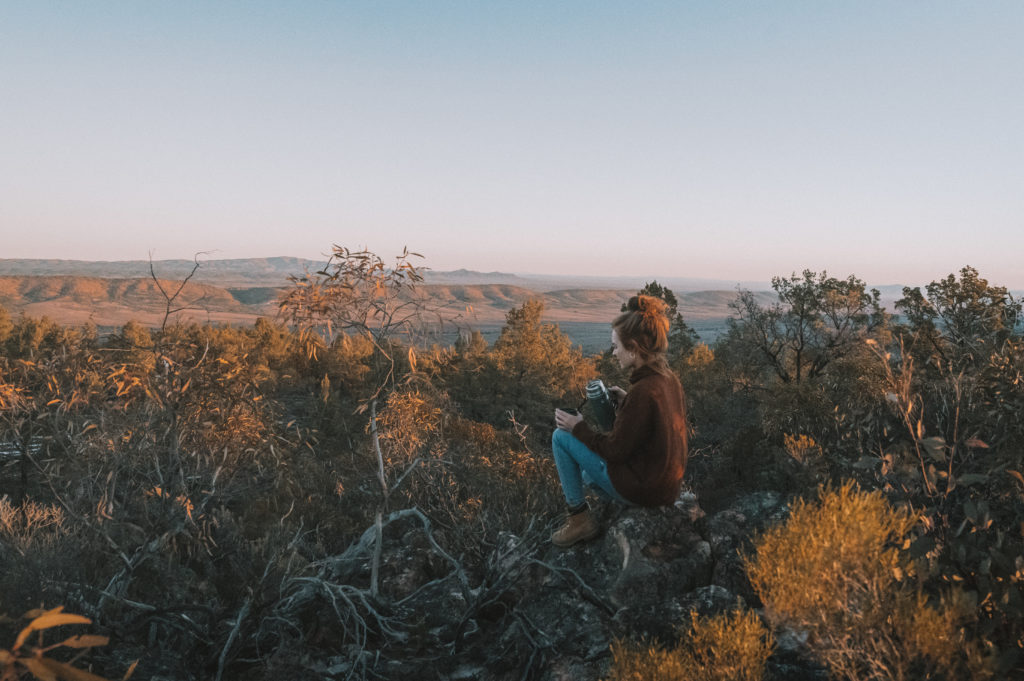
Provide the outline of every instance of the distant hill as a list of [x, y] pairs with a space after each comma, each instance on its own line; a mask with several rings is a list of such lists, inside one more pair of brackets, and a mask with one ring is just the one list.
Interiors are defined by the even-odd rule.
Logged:
[[[103, 328], [117, 327], [132, 319], [151, 325], [161, 324], [166, 308], [166, 298], [155, 281], [150, 277], [115, 278], [64, 276], [0, 276], [0, 304], [13, 313], [48, 317], [66, 324], [93, 323]], [[545, 302], [545, 319], [556, 322], [608, 324], [620, 311], [622, 305], [636, 289], [590, 289], [578, 288], [543, 292], [509, 284], [430, 284], [419, 286], [422, 298], [447, 318], [458, 318], [461, 324], [493, 326], [502, 324], [508, 311], [535, 297]], [[274, 317], [278, 311], [277, 303], [286, 286], [257, 286], [223, 287], [191, 280], [185, 287], [174, 305], [188, 308], [177, 317], [203, 322], [250, 324], [259, 316]], [[736, 298], [736, 291], [678, 292], [679, 311], [690, 321], [721, 321], [731, 314], [728, 304]], [[180, 280], [160, 280], [165, 292], [172, 293], [180, 284]], [[756, 296], [765, 304], [774, 299], [771, 293], [757, 291]]]
[[[766, 282], [741, 282], [717, 279], [517, 274], [502, 272], [482, 272], [464, 269], [449, 271], [432, 270], [428, 267], [424, 270], [425, 284], [504, 284], [540, 292], [574, 289], [638, 289], [654, 279], [676, 291], [691, 291], [716, 289], [735, 290], [737, 285], [753, 290], [763, 290], [770, 287]], [[226, 287], [273, 287], [286, 285], [289, 276], [298, 276], [321, 269], [327, 261], [288, 257], [207, 260], [199, 257], [200, 266], [194, 277], [194, 281]], [[0, 276], [79, 276], [124, 279], [150, 277], [150, 262], [146, 260], [116, 261], [89, 261], [46, 259], [0, 259]], [[193, 260], [153, 260], [152, 267], [158, 277], [165, 279], [182, 279], [190, 273], [195, 265]]]
[[[214, 260], [199, 259], [200, 266], [193, 279], [198, 282], [227, 286], [284, 286], [290, 275], [301, 275], [307, 271], [315, 271], [324, 266], [325, 262], [291, 257], [258, 258]], [[116, 279], [147, 278], [151, 276], [151, 263], [146, 260], [120, 261], [93, 261], [30, 259], [0, 259], [0, 275], [13, 276], [73, 276], [96, 277]], [[194, 268], [195, 262], [191, 260], [159, 260], [151, 262], [153, 270], [160, 279], [183, 280]]]
[[[13, 277], [0, 277], [0, 301], [17, 306], [35, 303], [61, 301], [86, 304], [97, 303], [116, 303], [143, 308], [156, 306], [164, 307], [166, 299], [160, 288], [172, 295], [181, 284], [176, 281], [162, 280], [156, 281], [150, 278], [113, 279], [73, 276], [35, 276]], [[219, 287], [189, 282], [180, 293], [181, 300], [201, 300], [206, 305], [220, 309], [238, 309], [242, 306], [228, 291]]]
[[[119, 327], [131, 318], [152, 326], [161, 324], [166, 307], [165, 298], [151, 277], [149, 261], [92, 262], [88, 261], [0, 259], [0, 304], [13, 313], [48, 317], [67, 324], [93, 323], [103, 328]], [[647, 282], [640, 278], [521, 275], [501, 272], [479, 272], [462, 269], [449, 272], [426, 270], [420, 294], [446, 317], [459, 319], [460, 323], [492, 330], [499, 328], [509, 310], [534, 297], [545, 302], [545, 318], [578, 330], [590, 326], [601, 344], [606, 343], [605, 327], [619, 312], [623, 303]], [[214, 323], [252, 324], [258, 316], [277, 316], [279, 295], [288, 285], [288, 277], [318, 270], [324, 263], [300, 258], [279, 257], [204, 261], [176, 302], [189, 308], [177, 318]], [[729, 306], [737, 297], [737, 283], [718, 287], [686, 288], [710, 280], [658, 278], [676, 293], [681, 314], [693, 327], [706, 330], [708, 340], [725, 328], [725, 319], [733, 314]], [[195, 265], [187, 260], [154, 261], [153, 268], [168, 291], [174, 291]], [[883, 304], [891, 313], [904, 288], [900, 285], [878, 286]], [[776, 302], [776, 295], [766, 287], [746, 286], [764, 306]]]
[[[165, 297], [156, 282], [150, 278], [107, 279], [96, 277], [58, 276], [0, 276], [0, 304], [13, 313], [39, 317], [46, 316], [60, 323], [72, 325], [92, 323], [102, 328], [119, 327], [132, 318], [151, 327], [162, 323], [167, 306]], [[237, 300], [228, 290], [211, 285], [189, 282], [175, 300], [174, 306], [188, 308], [177, 315], [176, 319], [215, 323], [250, 324], [260, 315], [260, 311]], [[180, 285], [180, 281], [160, 280], [165, 290], [171, 296]]]

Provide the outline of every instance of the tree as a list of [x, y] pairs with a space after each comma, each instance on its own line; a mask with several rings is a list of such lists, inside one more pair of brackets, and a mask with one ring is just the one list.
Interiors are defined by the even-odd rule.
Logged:
[[[398, 387], [399, 354], [403, 339], [410, 342], [408, 350], [408, 377], [415, 373], [415, 352], [411, 344], [420, 330], [427, 306], [415, 288], [423, 279], [422, 268], [413, 265], [409, 257], [423, 257], [404, 249], [389, 268], [378, 255], [367, 250], [355, 251], [335, 245], [327, 265], [315, 274], [291, 278], [292, 285], [280, 301], [280, 309], [289, 321], [299, 327], [300, 336], [310, 341], [307, 345], [313, 352], [337, 332], [344, 343], [346, 334], [352, 334], [370, 342], [374, 349], [372, 360], [374, 374], [370, 383], [370, 392], [361, 403], [360, 410], [369, 409], [369, 427], [378, 464], [377, 478], [382, 490], [375, 516], [375, 546], [371, 569], [371, 595], [378, 595], [383, 524], [391, 493], [378, 431], [377, 404], [379, 399], [394, 393]], [[329, 394], [329, 377], [326, 373], [322, 384], [325, 394]], [[396, 486], [406, 477], [404, 473], [398, 479]]]
[[864, 282], [851, 275], [845, 279], [830, 278], [825, 271], [819, 274], [806, 269], [801, 276], [773, 277], [772, 286], [778, 297], [778, 302], [763, 308], [750, 291], [740, 290], [738, 297], [730, 306], [738, 316], [728, 320], [730, 338], [748, 347], [764, 366], [785, 383], [797, 383], [817, 377], [836, 360], [863, 346], [863, 341], [887, 324], [887, 316], [879, 303], [880, 294], [876, 289], [867, 290]]
[[582, 389], [594, 368], [583, 357], [582, 352], [557, 325], [541, 322], [545, 304], [539, 299], [531, 299], [506, 314], [506, 323], [492, 349], [491, 358], [500, 380], [490, 386], [498, 400], [497, 406], [505, 410], [511, 409], [549, 420], [551, 409], [559, 399], [582, 394]]
[[[412, 264], [410, 257], [423, 257], [406, 249], [388, 267], [381, 258], [368, 250], [354, 251], [335, 245], [327, 265], [316, 273], [290, 278], [292, 285], [280, 302], [280, 310], [288, 321], [299, 328], [300, 336], [310, 342], [312, 334], [318, 334], [322, 341], [329, 341], [337, 334], [353, 334], [368, 339], [375, 348], [375, 368], [377, 372], [375, 390], [367, 399], [375, 399], [387, 388], [395, 388], [397, 361], [395, 353], [400, 346], [400, 338], [412, 342], [422, 329], [422, 320], [428, 306], [417, 294], [417, 285], [423, 281], [423, 268]], [[307, 346], [315, 353], [318, 343], [309, 342]], [[410, 363], [414, 362], [414, 355], [410, 354]]]
[[904, 287], [903, 298], [896, 302], [896, 308], [905, 315], [907, 328], [932, 351], [944, 360], [961, 364], [987, 361], [992, 351], [997, 350], [1008, 340], [1019, 335], [1016, 330], [1021, 322], [1022, 302], [1014, 298], [1005, 287], [991, 286], [972, 266], [961, 268], [959, 279], [953, 274], [927, 285], [925, 295], [916, 287]]
[[544, 303], [538, 299], [531, 299], [506, 313], [506, 322], [490, 350], [481, 335], [476, 332], [458, 342], [445, 382], [449, 393], [467, 417], [485, 421], [494, 426], [504, 425], [514, 416], [516, 423], [540, 427], [551, 423], [553, 407], [578, 403], [583, 393], [583, 387], [594, 371], [593, 364], [557, 325], [543, 322]]

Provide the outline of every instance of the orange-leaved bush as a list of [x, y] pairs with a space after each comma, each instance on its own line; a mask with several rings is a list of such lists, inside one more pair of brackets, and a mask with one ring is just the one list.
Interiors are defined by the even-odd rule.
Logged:
[[674, 650], [654, 645], [631, 645], [617, 640], [612, 646], [613, 662], [608, 681], [761, 681], [773, 644], [771, 634], [752, 611], [736, 611], [701, 618], [692, 612], [691, 624], [682, 643]]
[[891, 506], [880, 492], [864, 492], [848, 482], [838, 488], [822, 488], [818, 501], [797, 500], [787, 521], [766, 531], [755, 543], [756, 555], [746, 558], [747, 573], [772, 623], [806, 633], [810, 652], [838, 678], [862, 681], [932, 678], [983, 679], [990, 675], [977, 647], [965, 639], [963, 625], [971, 610], [968, 597], [956, 591], [939, 598], [929, 598], [911, 578], [913, 569], [906, 551], [917, 519], [912, 511]]

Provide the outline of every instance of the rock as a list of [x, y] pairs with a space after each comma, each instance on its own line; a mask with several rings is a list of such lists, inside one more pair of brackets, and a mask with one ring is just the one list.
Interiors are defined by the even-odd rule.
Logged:
[[761, 530], [784, 519], [789, 510], [780, 495], [774, 492], [758, 492], [735, 499], [728, 508], [713, 515], [706, 523], [706, 531], [715, 562], [711, 580], [713, 584], [720, 586], [740, 596], [751, 607], [761, 607], [761, 602], [749, 581], [742, 559], [742, 554], [751, 555], [753, 551], [752, 538]]
[[622, 637], [635, 640], [641, 638], [657, 640], [663, 643], [670, 643], [679, 639], [691, 620], [692, 613], [696, 612], [699, 616], [706, 617], [729, 611], [743, 606], [742, 600], [724, 588], [714, 585], [707, 585], [690, 592], [667, 598], [645, 609], [633, 608], [624, 608], [616, 613], [615, 621]]
[[750, 526], [756, 529], [761, 529], [769, 525], [775, 524], [785, 518], [788, 513], [788, 507], [779, 493], [772, 491], [761, 491], [752, 493], [739, 497], [728, 508], [739, 513], [746, 517]]
[[586, 661], [570, 657], [559, 657], [548, 662], [540, 678], [541, 681], [576, 681], [605, 678], [609, 664], [605, 662]]
[[701, 617], [708, 617], [735, 610], [745, 605], [737, 595], [720, 586], [712, 584], [695, 590], [687, 594], [678, 600], [679, 606], [688, 617], [690, 612], [695, 612]]
[[705, 513], [698, 502], [696, 494], [690, 491], [683, 491], [673, 506], [682, 513], [689, 519], [691, 523], [696, 523], [705, 517]]
[[518, 611], [521, 615], [506, 632], [505, 639], [511, 634], [521, 637], [525, 635], [543, 647], [551, 647], [563, 653], [586, 659], [603, 654], [608, 648], [611, 638], [608, 628], [609, 614], [596, 604], [582, 598], [577, 593], [563, 588], [538, 590], [519, 603]]
[[[785, 516], [787, 509], [779, 493], [759, 492], [735, 499], [733, 503], [708, 518], [693, 494], [683, 494], [673, 507], [653, 509], [606, 506], [598, 511], [605, 529], [596, 539], [563, 550], [546, 542], [544, 532], [523, 539], [507, 532], [500, 533], [481, 573], [471, 575], [468, 590], [429, 543], [419, 524], [393, 525], [385, 535], [381, 568], [382, 596], [396, 607], [391, 613], [400, 622], [408, 658], [377, 669], [394, 679], [411, 678], [422, 670], [406, 664], [425, 652], [451, 645], [453, 656], [445, 662], [431, 661], [438, 678], [502, 681], [527, 677], [544, 680], [604, 677], [611, 662], [610, 645], [615, 638], [637, 641], [644, 637], [670, 645], [677, 642], [694, 612], [705, 617], [759, 604], [743, 569], [740, 551], [751, 551], [750, 535]], [[805, 651], [782, 649], [773, 658], [776, 672], [792, 671], [796, 678], [815, 679], [816, 668], [806, 661]], [[361, 582], [366, 579], [367, 551], [338, 571]]]
[[810, 661], [783, 655], [773, 655], [767, 662], [764, 678], [768, 681], [828, 681], [832, 678], [826, 669]]
[[735, 594], [744, 601], [747, 606], [754, 608], [762, 607], [762, 603], [748, 578], [741, 558], [737, 552], [717, 558], [712, 575], [712, 584], [723, 588]]
[[785, 626], [779, 626], [775, 632], [775, 646], [778, 651], [785, 653], [801, 654], [806, 652], [806, 646], [809, 636], [808, 632], [796, 630]]
[[711, 547], [697, 531], [687, 516], [673, 508], [665, 509], [631, 509], [625, 512], [606, 534], [606, 549], [610, 551], [609, 543], [613, 543], [621, 558], [621, 566], [610, 588], [611, 600], [619, 607], [635, 607], [641, 601], [677, 596], [709, 583], [712, 570]]

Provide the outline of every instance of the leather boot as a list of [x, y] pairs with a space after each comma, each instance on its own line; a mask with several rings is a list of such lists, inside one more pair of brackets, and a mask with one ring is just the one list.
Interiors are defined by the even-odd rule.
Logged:
[[551, 535], [551, 540], [554, 545], [561, 547], [569, 547], [581, 541], [592, 539], [600, 532], [600, 527], [588, 507], [577, 513], [569, 515], [565, 524]]

